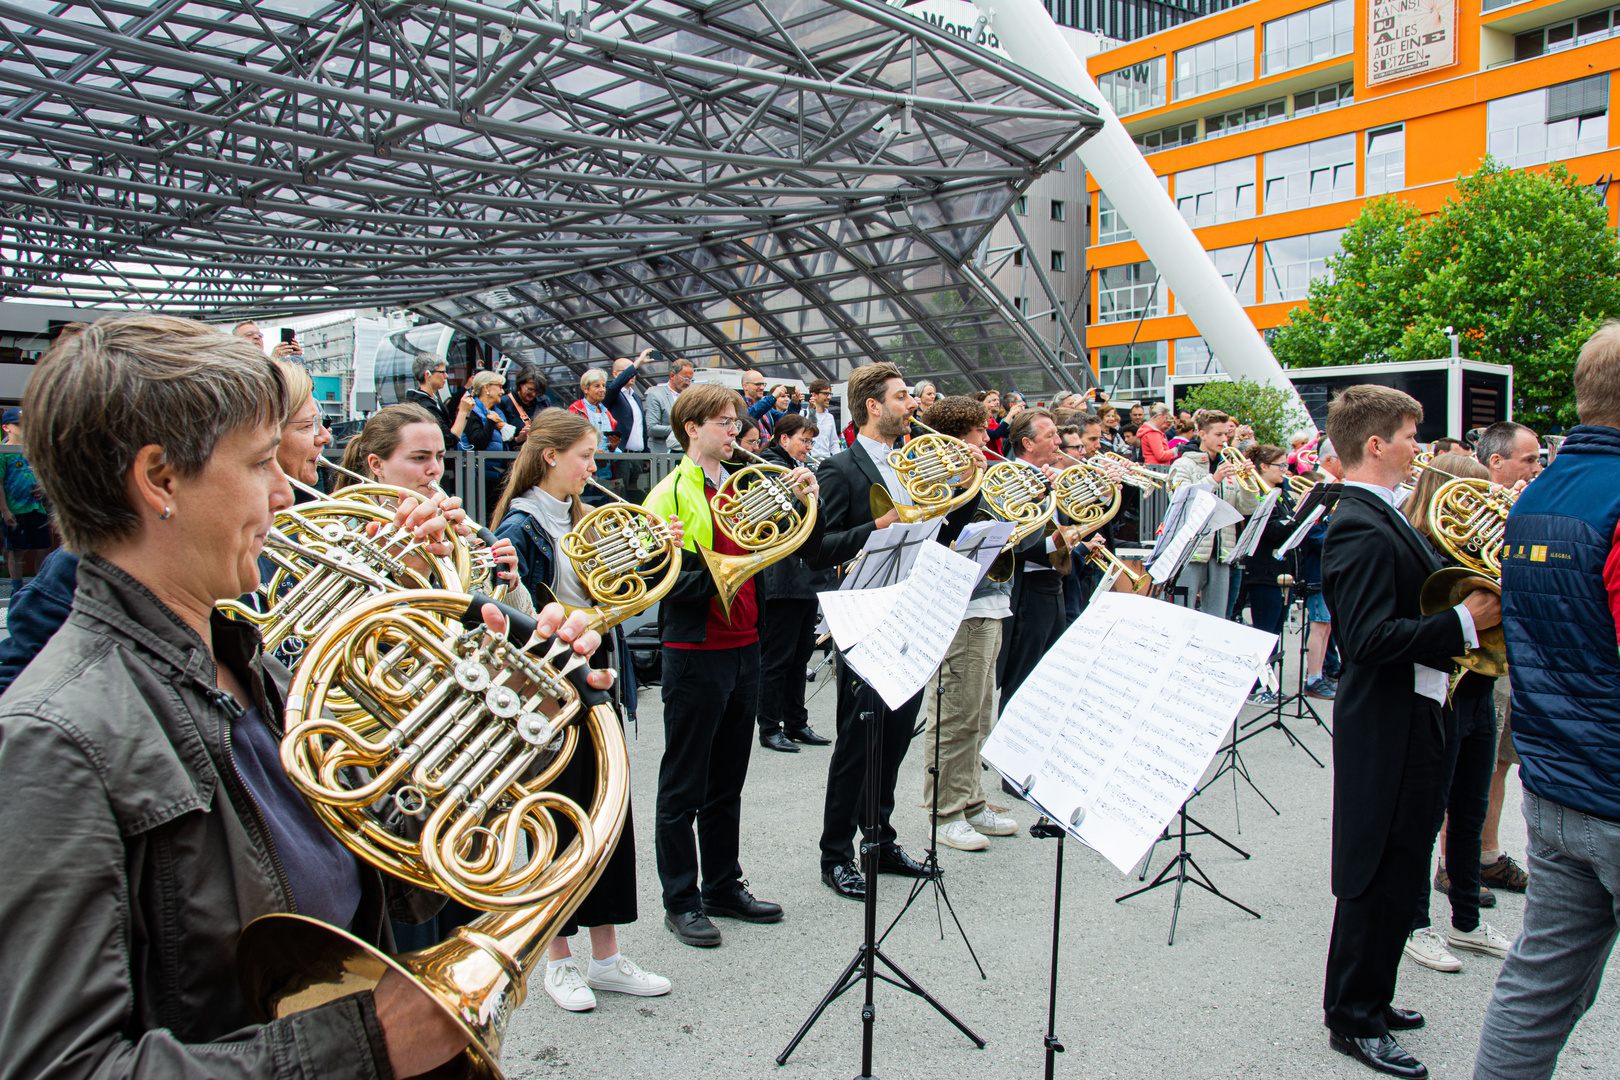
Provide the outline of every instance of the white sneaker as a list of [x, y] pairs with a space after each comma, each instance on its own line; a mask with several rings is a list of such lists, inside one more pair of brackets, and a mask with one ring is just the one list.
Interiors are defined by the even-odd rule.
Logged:
[[996, 813], [987, 807], [978, 814], [966, 818], [969, 825], [982, 834], [992, 836], [1014, 836], [1018, 830], [1018, 823], [1013, 817]]
[[1404, 950], [1406, 956], [1427, 967], [1441, 972], [1459, 972], [1462, 967], [1461, 961], [1448, 950], [1445, 942], [1438, 933], [1431, 928], [1423, 928], [1410, 934]]
[[1490, 925], [1482, 922], [1473, 932], [1464, 932], [1452, 927], [1447, 930], [1447, 942], [1451, 947], [1480, 953], [1504, 960], [1512, 943], [1507, 937]]
[[986, 850], [990, 845], [985, 837], [965, 820], [956, 820], [938, 826], [938, 841], [946, 846], [960, 850], [971, 851]]
[[589, 972], [585, 980], [589, 987], [599, 991], [614, 992], [645, 997], [661, 996], [670, 992], [672, 984], [669, 979], [643, 970], [621, 955], [614, 965], [605, 969], [593, 961], [589, 966]]
[[545, 989], [557, 1005], [567, 1011], [580, 1012], [594, 1009], [597, 1003], [594, 995], [579, 970], [575, 960], [570, 959], [556, 966], [548, 964], [544, 979]]

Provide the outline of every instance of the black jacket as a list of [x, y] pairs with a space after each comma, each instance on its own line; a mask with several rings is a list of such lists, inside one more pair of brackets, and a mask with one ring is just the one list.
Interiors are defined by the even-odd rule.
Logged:
[[404, 397], [406, 403], [415, 404], [427, 410], [438, 422], [444, 435], [446, 449], [451, 452], [457, 449], [460, 439], [451, 429], [454, 413], [447, 414], [443, 406], [430, 395], [419, 389], [414, 388], [406, 391]]
[[[0, 1077], [147, 1077], [166, 1080], [391, 1076], [370, 991], [359, 992], [260, 1026], [253, 1023], [235, 971], [236, 943], [242, 928], [256, 916], [294, 909], [271, 835], [233, 763], [230, 733], [234, 712], [221, 698], [213, 659], [203, 641], [139, 582], [93, 555], [81, 560], [71, 615], [0, 701], [0, 897]], [[261, 653], [254, 629], [215, 614], [212, 631], [216, 654], [242, 678], [266, 719], [282, 716], [286, 671]], [[352, 932], [391, 952], [381, 875], [361, 866], [362, 899]], [[423, 910], [387, 912], [407, 921], [421, 921], [443, 900]]]
[[[812, 570], [826, 570], [842, 565], [857, 555], [875, 529], [870, 503], [871, 488], [883, 486], [880, 471], [859, 443], [823, 462], [817, 473], [821, 491], [821, 511], [825, 530], [815, 555], [806, 555], [806, 562]], [[971, 501], [948, 514], [938, 536], [939, 542], [949, 546], [973, 518], [977, 501]], [[901, 492], [899, 502], [908, 501]]]
[[1460, 620], [1451, 609], [1427, 617], [1421, 614], [1419, 596], [1424, 580], [1443, 563], [1396, 510], [1370, 492], [1347, 485], [1338, 501], [1323, 547], [1323, 593], [1333, 616], [1335, 634], [1344, 664], [1334, 708], [1334, 820], [1332, 836], [1332, 890], [1339, 898], [1353, 898], [1363, 893], [1382, 859], [1403, 774], [1411, 723], [1440, 721], [1440, 707], [1414, 693], [1414, 662], [1446, 672], [1466, 648]]
[[630, 402], [632, 396], [642, 415], [642, 431], [643, 447], [641, 452], [652, 450], [646, 419], [646, 405], [644, 396], [638, 391], [628, 387], [637, 374], [636, 366], [630, 365], [608, 384], [604, 404], [613, 420], [614, 430], [620, 437], [619, 451], [629, 452], [625, 444], [632, 430], [634, 419]]

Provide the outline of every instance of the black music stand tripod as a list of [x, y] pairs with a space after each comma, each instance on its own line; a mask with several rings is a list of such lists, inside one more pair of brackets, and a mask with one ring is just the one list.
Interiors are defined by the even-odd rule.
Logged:
[[[1179, 821], [1178, 832], [1179, 850], [1149, 885], [1116, 898], [1116, 904], [1151, 891], [1161, 886], [1175, 883], [1175, 894], [1172, 917], [1167, 944], [1173, 947], [1184, 887], [1188, 882], [1197, 886], [1258, 919], [1259, 913], [1225, 894], [1215, 885], [1197, 864], [1187, 847], [1188, 836], [1210, 835], [1248, 860], [1251, 856], [1187, 815], [1185, 800], [1178, 811]], [[1189, 820], [1199, 832], [1188, 834]], [[1197, 796], [1199, 789], [1195, 789], [1189, 799]], [[1145, 877], [1147, 863], [1144, 861], [1143, 873]], [[1150, 848], [1148, 860], [1153, 856]]]
[[[1234, 740], [1239, 744], [1274, 728], [1282, 731], [1289, 742], [1302, 750], [1322, 769], [1325, 765], [1286, 723], [1286, 719], [1303, 720], [1307, 714], [1332, 737], [1332, 731], [1310, 703], [1305, 691], [1309, 623], [1306, 617], [1306, 588], [1299, 589], [1297, 597], [1301, 614], [1301, 631], [1297, 654], [1298, 674], [1296, 690], [1291, 693], [1283, 692], [1287, 650], [1279, 645], [1277, 660], [1279, 693], [1278, 701], [1263, 712], [1242, 724], [1240, 730], [1245, 731], [1260, 724], [1264, 725]], [[1295, 713], [1289, 716], [1285, 711], [1290, 704], [1294, 705]]]
[[[949, 910], [955, 924], [982, 979], [986, 980], [987, 976], [957, 915], [944, 884], [943, 870], [938, 861], [937, 850], [940, 759], [940, 725], [937, 718], [941, 717], [943, 666], [936, 672], [935, 701], [936, 731], [933, 748], [933, 760], [927, 771], [934, 780], [929, 844], [923, 862], [928, 872], [926, 876], [914, 879], [906, 901], [876, 943], [880, 946], [926, 887], [931, 884], [935, 891], [936, 916], [939, 926], [940, 940], [944, 940], [942, 901], [944, 909]], [[925, 720], [913, 734], [913, 738], [927, 728]]]
[[[987, 1044], [915, 980], [896, 965], [880, 948], [877, 936], [877, 889], [879, 858], [879, 777], [881, 764], [881, 714], [885, 712], [871, 687], [862, 679], [857, 692], [863, 695], [863, 707], [858, 714], [866, 733], [866, 766], [865, 803], [861, 825], [861, 854], [866, 883], [864, 906], [864, 939], [857, 952], [775, 1061], [782, 1066], [830, 1004], [857, 985], [864, 985], [864, 1003], [861, 1011], [862, 1031], [862, 1068], [856, 1080], [872, 1080], [873, 1041], [876, 1010], [874, 999], [875, 983], [880, 980], [922, 998], [981, 1049]], [[887, 971], [877, 970], [880, 963]]]

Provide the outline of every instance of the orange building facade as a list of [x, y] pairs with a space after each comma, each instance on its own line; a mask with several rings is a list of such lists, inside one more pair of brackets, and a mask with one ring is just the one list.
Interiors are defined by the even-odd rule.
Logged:
[[[1203, 245], [1262, 331], [1285, 324], [1368, 199], [1390, 192], [1431, 213], [1454, 193], [1456, 176], [1473, 172], [1487, 152], [1504, 164], [1530, 168], [1562, 161], [1581, 181], [1595, 184], [1614, 222], [1620, 191], [1607, 183], [1620, 169], [1610, 80], [1620, 65], [1620, 6], [1583, 0], [1405, 0], [1255, 0], [1089, 57], [1087, 65]], [[1163, 397], [1165, 375], [1216, 372], [1220, 365], [1105, 197], [1090, 178], [1087, 345], [1103, 387], [1122, 397]]]

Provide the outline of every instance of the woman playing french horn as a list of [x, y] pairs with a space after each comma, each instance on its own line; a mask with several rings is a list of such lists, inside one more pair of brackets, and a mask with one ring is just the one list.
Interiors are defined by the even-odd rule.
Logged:
[[[0, 1058], [13, 1076], [182, 1078], [419, 1075], [460, 1054], [467, 1039], [440, 1008], [400, 976], [269, 1023], [253, 1024], [235, 968], [237, 938], [247, 920], [269, 912], [310, 912], [377, 946], [389, 948], [385, 889], [400, 903], [432, 898], [401, 892], [331, 839], [281, 771], [276, 751], [287, 673], [263, 654], [254, 626], [221, 617], [214, 605], [258, 586], [258, 558], [277, 512], [292, 504], [292, 491], [277, 462], [288, 388], [258, 347], [187, 320], [136, 314], [105, 319], [37, 365], [27, 392], [28, 452], [69, 547], [82, 558], [72, 614], [0, 703], [0, 866], [0, 1010], [13, 1019], [0, 1030]], [[588, 655], [600, 639], [557, 607], [540, 613], [541, 633], [555, 632]], [[434, 506], [405, 502], [396, 521], [414, 534], [444, 529]], [[610, 672], [589, 677], [598, 689], [612, 685]]]
[[[597, 602], [566, 554], [568, 539], [591, 509], [579, 498], [596, 471], [597, 430], [587, 418], [569, 410], [549, 408], [532, 417], [528, 436], [492, 516], [500, 543], [514, 546], [521, 582], [534, 597], [553, 596], [571, 609], [589, 609]], [[584, 1011], [595, 1007], [595, 991], [613, 991], [639, 996], [657, 996], [670, 992], [670, 980], [641, 969], [620, 954], [616, 926], [637, 921], [635, 839], [628, 815], [617, 846], [595, 886], [550, 944], [544, 987], [556, 1004], [567, 1011]], [[550, 789], [585, 803], [597, 782], [595, 754], [578, 751]], [[598, 666], [619, 669], [626, 703], [633, 713], [635, 706], [635, 682], [623, 650], [620, 631], [614, 628], [593, 660]], [[576, 963], [569, 942], [580, 926], [589, 926], [591, 958]], [[669, 521], [677, 546], [683, 534], [678, 517]]]

